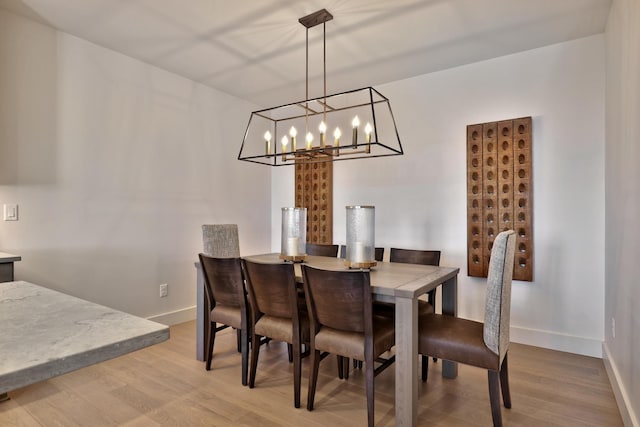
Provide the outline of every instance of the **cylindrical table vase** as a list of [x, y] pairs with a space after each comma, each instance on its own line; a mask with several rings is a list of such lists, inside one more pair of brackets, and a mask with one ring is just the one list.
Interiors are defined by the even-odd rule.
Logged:
[[282, 207], [282, 214], [281, 237], [281, 249], [280, 258], [288, 261], [301, 262], [306, 258], [306, 228], [307, 208], [302, 208]]
[[350, 268], [369, 268], [377, 265], [375, 258], [375, 206], [346, 206], [346, 254], [345, 265]]

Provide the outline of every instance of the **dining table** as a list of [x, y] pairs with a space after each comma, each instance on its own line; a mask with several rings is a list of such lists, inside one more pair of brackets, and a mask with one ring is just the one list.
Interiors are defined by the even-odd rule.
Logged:
[[[392, 262], [378, 262], [370, 269], [370, 281], [374, 300], [394, 303], [396, 336], [395, 341], [395, 413], [397, 426], [417, 426], [418, 389], [420, 378], [418, 371], [419, 360], [418, 355], [418, 297], [439, 286], [443, 287], [441, 308], [443, 314], [457, 316], [457, 278], [460, 268], [454, 267], [421, 265]], [[316, 256], [307, 256], [304, 260], [305, 264], [313, 267], [330, 270], [343, 270], [348, 269], [343, 258]], [[243, 256], [247, 260], [264, 263], [277, 263], [288, 262], [281, 259], [278, 253]], [[454, 362], [442, 360], [442, 376], [448, 378], [456, 378], [458, 365]], [[302, 282], [301, 263], [294, 263], [297, 281]], [[199, 289], [203, 287], [201, 270], [198, 275]], [[210, 325], [201, 325], [201, 331]]]

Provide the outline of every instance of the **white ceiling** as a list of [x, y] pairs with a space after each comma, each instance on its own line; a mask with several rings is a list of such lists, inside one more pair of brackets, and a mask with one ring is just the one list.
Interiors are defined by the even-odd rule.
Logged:
[[[326, 24], [327, 68], [327, 94], [383, 83], [604, 32], [611, 0], [213, 0], [0, 0], [1, 7], [50, 25], [63, 31], [261, 105], [271, 106], [305, 99], [305, 28], [297, 21], [301, 17], [325, 7], [335, 17]], [[322, 25], [309, 29], [310, 97], [322, 94]]]

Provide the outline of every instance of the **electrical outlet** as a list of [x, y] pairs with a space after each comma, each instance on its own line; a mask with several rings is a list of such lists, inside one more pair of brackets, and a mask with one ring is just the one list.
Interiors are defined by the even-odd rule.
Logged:
[[612, 337], [615, 338], [616, 336], [615, 318], [612, 318], [611, 321], [611, 327]]
[[4, 204], [3, 207], [3, 220], [6, 221], [18, 221], [18, 205], [16, 204]]
[[159, 293], [160, 297], [167, 297], [168, 295], [168, 284], [161, 284], [159, 288]]

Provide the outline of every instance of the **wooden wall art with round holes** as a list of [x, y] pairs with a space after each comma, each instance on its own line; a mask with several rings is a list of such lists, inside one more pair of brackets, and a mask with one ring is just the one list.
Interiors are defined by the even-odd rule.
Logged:
[[467, 126], [467, 183], [468, 275], [475, 277], [487, 277], [491, 249], [496, 235], [501, 231], [513, 229], [517, 236], [513, 280], [533, 281], [533, 244], [532, 149], [532, 117], [525, 117], [516, 119], [470, 125]]
[[332, 211], [333, 191], [333, 162], [306, 162], [302, 159], [296, 159], [295, 168], [295, 207], [307, 207], [307, 242], [321, 244], [332, 244], [333, 215]]

